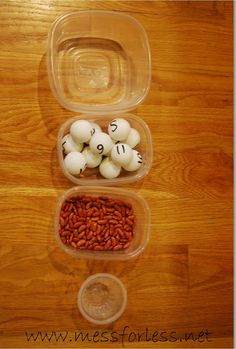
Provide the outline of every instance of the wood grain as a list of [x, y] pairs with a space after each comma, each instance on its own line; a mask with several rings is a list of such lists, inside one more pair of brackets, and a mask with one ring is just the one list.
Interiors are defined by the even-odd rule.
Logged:
[[[133, 330], [177, 331], [179, 335], [189, 332], [198, 333], [204, 329], [209, 329], [211, 342], [154, 342], [125, 343], [125, 347], [136, 348], [204, 347], [233, 348], [233, 194], [232, 190], [233, 182], [233, 3], [229, 1], [190, 1], [186, 2], [144, 1], [2, 0], [0, 6], [1, 29], [0, 34], [0, 124], [1, 128], [0, 189], [1, 262], [0, 269], [0, 348], [53, 347], [122, 347], [122, 343], [76, 343], [72, 341], [27, 342], [25, 331], [68, 331], [72, 336], [74, 330], [92, 331], [98, 329], [81, 317], [76, 305], [76, 297], [79, 287], [86, 277], [95, 272], [109, 272], [121, 278], [128, 290], [128, 305], [122, 317], [106, 329], [120, 331], [127, 325]], [[134, 112], [145, 120], [151, 128], [154, 146], [154, 163], [149, 175], [131, 187], [146, 198], [150, 205], [152, 214], [152, 233], [149, 245], [141, 256], [134, 260], [117, 263], [76, 260], [59, 249], [53, 235], [53, 220], [56, 203], [59, 196], [72, 185], [62, 174], [57, 161], [55, 146], [57, 133], [60, 126], [72, 113], [60, 107], [50, 91], [46, 73], [45, 56], [48, 31], [52, 22], [62, 13], [84, 9], [107, 9], [126, 12], [134, 16], [144, 25], [149, 37], [152, 56], [152, 81], [150, 93], [144, 102]]]

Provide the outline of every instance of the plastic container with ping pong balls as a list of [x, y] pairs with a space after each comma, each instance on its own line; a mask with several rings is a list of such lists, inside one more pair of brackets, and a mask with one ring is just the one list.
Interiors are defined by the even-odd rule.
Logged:
[[120, 175], [116, 178], [110, 179], [103, 178], [100, 174], [98, 168], [87, 168], [80, 176], [74, 176], [69, 173], [66, 168], [63, 160], [62, 139], [69, 131], [72, 123], [77, 120], [84, 120], [96, 122], [100, 126], [107, 132], [108, 126], [111, 121], [116, 118], [112, 116], [96, 117], [92, 115], [87, 115], [83, 114], [79, 116], [70, 119], [63, 124], [59, 130], [57, 143], [59, 163], [63, 173], [69, 180], [78, 185], [102, 185], [106, 186], [111, 185], [117, 185], [131, 183], [135, 182], [141, 179], [146, 175], [147, 175], [152, 165], [153, 155], [153, 149], [151, 133], [147, 124], [139, 117], [130, 113], [125, 114], [119, 114], [117, 117], [124, 118], [130, 123], [131, 127], [136, 129], [140, 135], [140, 143], [135, 148], [135, 150], [139, 151], [142, 156], [143, 162], [139, 169], [134, 172], [130, 172], [122, 170]]

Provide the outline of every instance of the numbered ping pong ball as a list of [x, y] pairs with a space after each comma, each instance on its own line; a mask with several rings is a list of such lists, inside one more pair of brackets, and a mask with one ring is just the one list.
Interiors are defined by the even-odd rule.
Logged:
[[93, 134], [100, 132], [102, 132], [102, 130], [100, 126], [96, 123], [94, 122], [90, 122], [90, 126], [91, 125], [93, 130]]
[[77, 120], [71, 125], [70, 129], [70, 133], [74, 141], [77, 142], [81, 143], [89, 141], [92, 136], [93, 132], [92, 126], [91, 126], [90, 122], [89, 122], [85, 120]]
[[107, 155], [105, 156], [111, 156], [111, 152], [113, 148], [116, 143], [116, 141], [112, 140], [112, 144], [113, 143], [111, 148], [109, 152], [105, 154]]
[[65, 154], [69, 154], [71, 152], [81, 152], [81, 151], [83, 148], [83, 144], [81, 143], [75, 143], [72, 138], [70, 134], [66, 134], [62, 139], [62, 147]]
[[[91, 135], [93, 136], [96, 132], [97, 133], [102, 132], [102, 130], [100, 126], [94, 122], [90, 122], [90, 124], [92, 127]], [[90, 139], [86, 142], [84, 143], [89, 144], [90, 140]]]
[[85, 157], [86, 159], [86, 163], [88, 168], [94, 168], [100, 165], [100, 164], [102, 160], [102, 155], [98, 154], [95, 154], [88, 146], [86, 147], [85, 147], [82, 153]]
[[111, 153], [111, 157], [114, 162], [122, 166], [127, 165], [132, 159], [133, 153], [131, 147], [128, 145], [123, 143], [119, 143], [114, 146], [113, 147]]
[[122, 167], [127, 171], [135, 171], [139, 169], [142, 164], [142, 158], [141, 154], [137, 151], [136, 150], [132, 150], [133, 153], [132, 160], [126, 165]]
[[103, 132], [99, 133], [95, 133], [92, 137], [89, 143], [91, 149], [94, 153], [102, 155], [106, 155], [111, 149], [113, 145], [112, 139], [111, 139], [109, 135]]
[[81, 153], [77, 152], [69, 152], [71, 153], [67, 154], [64, 160], [64, 164], [69, 173], [73, 175], [76, 175], [80, 174], [85, 170], [86, 166], [86, 160], [85, 156]]
[[138, 131], [136, 129], [132, 128], [131, 129], [128, 135], [128, 136], [124, 141], [124, 143], [129, 145], [132, 149], [133, 148], [137, 146], [138, 143], [139, 145], [140, 139], [140, 135]]
[[99, 171], [102, 176], [107, 179], [111, 179], [115, 178], [119, 176], [121, 170], [121, 166], [118, 165], [114, 163], [111, 159], [112, 158], [106, 157], [101, 163], [99, 167]]
[[108, 132], [111, 138], [117, 141], [123, 141], [127, 138], [129, 133], [131, 129], [129, 122], [124, 119], [120, 118], [119, 118], [112, 120], [109, 124], [108, 128]]

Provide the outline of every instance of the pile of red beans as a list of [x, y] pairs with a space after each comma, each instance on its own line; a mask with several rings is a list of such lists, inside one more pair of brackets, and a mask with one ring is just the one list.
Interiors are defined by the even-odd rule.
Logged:
[[64, 244], [71, 246], [73, 248], [81, 250], [88, 250], [103, 251], [107, 250], [114, 251], [123, 250], [128, 248], [134, 235], [134, 230], [135, 218], [132, 205], [119, 199], [114, 199], [104, 196], [95, 197], [86, 195], [79, 195], [81, 196], [72, 197], [66, 200], [62, 205], [60, 215], [60, 227], [59, 231], [61, 240]]

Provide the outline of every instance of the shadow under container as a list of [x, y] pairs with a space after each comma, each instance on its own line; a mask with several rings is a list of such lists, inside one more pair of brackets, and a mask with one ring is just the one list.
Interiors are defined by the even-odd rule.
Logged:
[[[75, 257], [99, 260], [127, 260], [137, 256], [143, 251], [149, 241], [151, 216], [149, 207], [145, 199], [141, 196], [130, 190], [111, 187], [87, 186], [80, 187], [74, 187], [65, 192], [58, 201], [56, 210], [54, 226], [56, 239], [60, 247], [69, 254]], [[128, 248], [124, 250], [112, 251], [78, 250], [64, 244], [61, 240], [59, 233], [60, 224], [59, 221], [62, 204], [66, 200], [79, 195], [87, 195], [95, 197], [102, 196], [106, 196], [113, 199], [119, 199], [127, 203], [131, 204], [135, 215], [134, 236]]]

